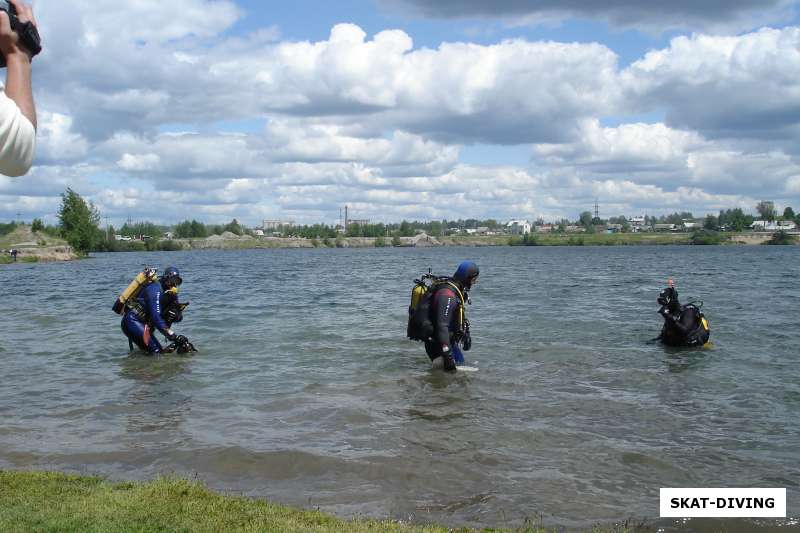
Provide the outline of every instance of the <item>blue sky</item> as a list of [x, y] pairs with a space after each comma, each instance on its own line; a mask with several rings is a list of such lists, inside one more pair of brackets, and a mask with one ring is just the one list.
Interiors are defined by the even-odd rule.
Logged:
[[491, 4], [478, 0], [348, 0], [336, 3], [305, 0], [288, 3], [247, 0], [97, 1], [90, 7], [78, 0], [37, 0], [36, 9], [46, 47], [34, 64], [37, 106], [40, 116], [39, 147], [33, 171], [25, 178], [0, 178], [0, 219], [43, 217], [53, 223], [61, 192], [69, 186], [91, 200], [114, 224], [130, 218], [171, 224], [189, 217], [219, 223], [235, 218], [255, 227], [263, 218], [332, 223], [345, 203], [357, 217], [384, 220], [479, 217], [544, 219], [575, 218], [598, 198], [605, 216], [690, 210], [699, 215], [734, 206], [752, 210], [759, 199], [800, 208], [800, 80], [800, 36], [796, 0], [732, 0], [724, 4], [678, 0], [664, 6], [631, 1], [497, 0]]

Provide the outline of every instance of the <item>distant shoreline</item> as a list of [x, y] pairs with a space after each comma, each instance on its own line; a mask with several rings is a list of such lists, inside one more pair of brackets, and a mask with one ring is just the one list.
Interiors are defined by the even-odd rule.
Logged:
[[[416, 247], [451, 247], [456, 246], [473, 247], [532, 246], [628, 246], [659, 245], [693, 245], [691, 233], [637, 233], [591, 234], [571, 233], [567, 234], [530, 234], [525, 242], [522, 236], [496, 235], [488, 236], [457, 236], [435, 237], [422, 234], [414, 237], [401, 237], [399, 245], [393, 245], [391, 238], [350, 237], [335, 239], [321, 239], [238, 236], [234, 238], [216, 236], [200, 239], [174, 239], [160, 242], [171, 244], [166, 250], [150, 250], [159, 251], [277, 249]], [[27, 263], [78, 260], [79, 256], [67, 244], [40, 246], [30, 242], [17, 245], [7, 243], [2, 249], [6, 251], [0, 255], [0, 265], [13, 263], [7, 250], [15, 247], [19, 252], [17, 261]], [[722, 242], [708, 244], [713, 246], [726, 245], [762, 245], [772, 237], [772, 233], [738, 233], [722, 234]], [[142, 242], [141, 249], [136, 240], [128, 248], [108, 253], [142, 252], [147, 251]]]
[[[512, 246], [630, 246], [653, 245], [692, 245], [692, 233], [637, 233], [593, 234], [572, 233], [560, 234], [530, 234], [525, 242], [522, 236], [500, 235], [478, 236], [454, 236], [436, 237], [423, 234], [412, 237], [401, 237], [398, 245], [392, 245], [392, 238], [350, 237], [335, 239], [319, 239], [272, 237], [255, 237], [245, 236], [233, 238], [176, 239], [169, 241], [184, 250], [212, 249], [217, 250], [287, 248], [339, 248], [408, 247], [449, 247], [454, 246], [477, 247]], [[772, 233], [732, 233], [722, 235], [723, 241], [713, 245], [761, 245], [772, 237]]]

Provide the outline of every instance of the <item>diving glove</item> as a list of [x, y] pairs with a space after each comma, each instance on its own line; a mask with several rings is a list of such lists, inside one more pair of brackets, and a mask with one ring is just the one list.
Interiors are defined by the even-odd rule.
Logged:
[[471, 349], [472, 343], [471, 335], [468, 330], [464, 335], [462, 339], [462, 348], [464, 351], [468, 351]]

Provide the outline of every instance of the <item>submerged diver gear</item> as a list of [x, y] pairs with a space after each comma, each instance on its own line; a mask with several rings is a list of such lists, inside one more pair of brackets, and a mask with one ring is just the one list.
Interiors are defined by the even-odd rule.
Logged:
[[454, 280], [461, 284], [464, 289], [468, 291], [471, 289], [472, 285], [477, 279], [479, 275], [479, 269], [476, 263], [469, 261], [464, 261], [459, 266], [453, 277]]
[[171, 353], [175, 352], [179, 354], [184, 354], [197, 351], [193, 344], [188, 340], [188, 338], [182, 335], [179, 335], [175, 337], [174, 341], [163, 350], [164, 353]]
[[123, 314], [128, 303], [138, 296], [143, 287], [158, 280], [156, 269], [146, 268], [140, 272], [122, 293], [114, 303], [111, 309], [118, 314]]

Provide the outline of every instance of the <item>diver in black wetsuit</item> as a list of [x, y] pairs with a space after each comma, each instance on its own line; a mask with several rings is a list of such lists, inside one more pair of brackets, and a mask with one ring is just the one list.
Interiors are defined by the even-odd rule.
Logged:
[[664, 318], [664, 322], [661, 333], [658, 339], [664, 344], [671, 346], [702, 346], [708, 342], [710, 334], [707, 320], [697, 305], [690, 303], [682, 306], [678, 299], [678, 293], [670, 280], [669, 286], [660, 293], [657, 301], [661, 306], [658, 312]]
[[474, 262], [466, 261], [460, 264], [454, 276], [436, 287], [431, 304], [430, 315], [434, 328], [434, 332], [431, 338], [425, 342], [426, 352], [432, 361], [442, 357], [444, 371], [456, 371], [456, 362], [463, 362], [463, 355], [460, 350], [469, 351], [472, 342], [468, 322], [464, 316], [464, 309], [468, 292], [477, 281], [479, 274], [478, 266]]

